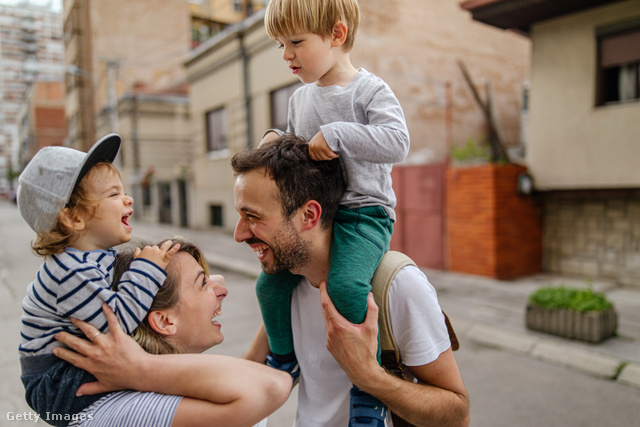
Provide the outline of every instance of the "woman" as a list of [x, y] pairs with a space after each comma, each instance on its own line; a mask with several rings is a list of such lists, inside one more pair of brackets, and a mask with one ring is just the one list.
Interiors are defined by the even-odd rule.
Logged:
[[[94, 344], [62, 332], [55, 337], [73, 349], [86, 354], [101, 354], [103, 348], [121, 348], [117, 366], [112, 372], [94, 372], [99, 381], [81, 386], [77, 393], [88, 394], [129, 389], [107, 395], [80, 413], [73, 415], [72, 426], [96, 426], [111, 425], [136, 427], [147, 426], [252, 426], [285, 403], [291, 388], [291, 377], [287, 374], [250, 361], [226, 356], [198, 354], [222, 342], [224, 337], [215, 319], [221, 312], [222, 301], [227, 295], [223, 276], [209, 276], [207, 265], [201, 252], [194, 244], [173, 239], [182, 245], [167, 267], [167, 279], [157, 294], [147, 317], [133, 334], [134, 340], [123, 332], [113, 312], [106, 305], [102, 307], [109, 322], [109, 334], [100, 334], [95, 327], [83, 322], [74, 322]], [[90, 360], [59, 346], [55, 353], [81, 368], [86, 369]], [[134, 253], [122, 253], [116, 267], [114, 284], [120, 272], [127, 270]], [[171, 358], [171, 371], [154, 368], [160, 359]], [[137, 381], [141, 372], [146, 372], [144, 383]]]

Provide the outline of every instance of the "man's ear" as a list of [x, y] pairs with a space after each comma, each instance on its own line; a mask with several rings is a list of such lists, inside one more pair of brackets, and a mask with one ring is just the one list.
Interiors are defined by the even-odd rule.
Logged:
[[59, 216], [59, 221], [66, 227], [75, 231], [82, 231], [85, 227], [84, 216], [77, 212], [73, 211], [68, 208], [64, 208], [61, 212]]
[[303, 220], [303, 225], [304, 229], [311, 229], [315, 227], [319, 222], [321, 217], [322, 211], [322, 207], [317, 201], [313, 200], [309, 200], [302, 206]]
[[148, 313], [148, 322], [150, 326], [153, 330], [159, 334], [167, 336], [175, 335], [177, 331], [177, 323], [175, 318], [172, 313], [165, 311], [153, 310]]
[[346, 42], [347, 32], [348, 29], [346, 24], [342, 21], [337, 21], [333, 28], [331, 43], [334, 47], [342, 46]]

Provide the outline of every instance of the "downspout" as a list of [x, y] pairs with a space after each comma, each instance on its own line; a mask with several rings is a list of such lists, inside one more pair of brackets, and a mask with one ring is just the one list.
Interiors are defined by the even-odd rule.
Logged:
[[252, 115], [252, 108], [249, 78], [249, 59], [250, 57], [246, 48], [244, 34], [240, 32], [239, 36], [241, 56], [242, 57], [243, 75], [243, 86], [246, 116], [246, 129], [247, 147], [252, 149], [252, 130], [253, 126]]

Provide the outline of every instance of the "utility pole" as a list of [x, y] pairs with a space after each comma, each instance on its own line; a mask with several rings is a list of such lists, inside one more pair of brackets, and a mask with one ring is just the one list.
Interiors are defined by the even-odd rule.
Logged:
[[[117, 80], [119, 68], [119, 60], [108, 59], [106, 62], [107, 72], [107, 107], [109, 115], [109, 133], [119, 133], [118, 112]], [[114, 165], [120, 170], [122, 166], [122, 158], [119, 152], [114, 161]]]
[[119, 61], [117, 60], [110, 59], [106, 61], [107, 70], [108, 86], [107, 98], [109, 115], [109, 129], [111, 133], [118, 133], [118, 111], [117, 86], [116, 86], [119, 67]]

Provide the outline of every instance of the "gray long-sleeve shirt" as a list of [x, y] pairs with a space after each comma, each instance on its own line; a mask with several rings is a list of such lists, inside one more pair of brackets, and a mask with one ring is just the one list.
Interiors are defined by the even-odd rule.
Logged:
[[302, 137], [309, 141], [320, 129], [330, 148], [340, 155], [340, 160], [346, 173], [348, 187], [341, 203], [352, 209], [369, 206], [382, 206], [392, 220], [395, 220], [396, 197], [392, 187], [391, 172], [393, 164], [401, 162], [409, 152], [409, 135], [403, 111], [396, 97], [388, 85], [379, 77], [361, 68], [355, 79], [346, 87], [336, 86], [321, 87], [315, 84], [307, 84], [296, 90], [289, 100], [288, 127], [287, 131]]

